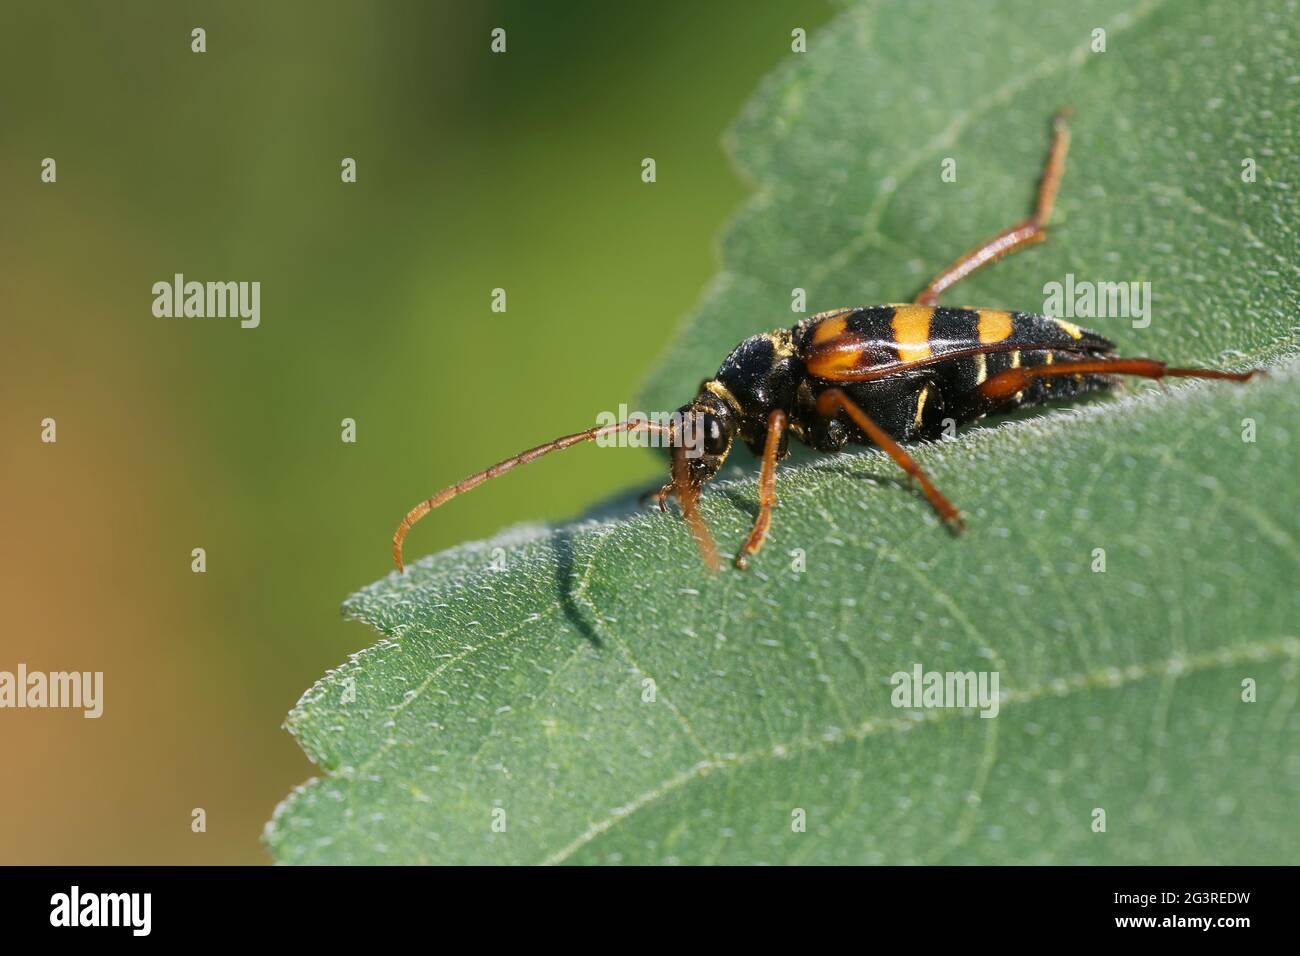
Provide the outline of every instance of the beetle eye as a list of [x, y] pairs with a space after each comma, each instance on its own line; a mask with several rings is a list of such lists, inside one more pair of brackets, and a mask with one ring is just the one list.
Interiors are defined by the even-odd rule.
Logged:
[[730, 443], [730, 439], [721, 422], [716, 416], [705, 414], [702, 419], [703, 451], [709, 455], [720, 455], [725, 453]]

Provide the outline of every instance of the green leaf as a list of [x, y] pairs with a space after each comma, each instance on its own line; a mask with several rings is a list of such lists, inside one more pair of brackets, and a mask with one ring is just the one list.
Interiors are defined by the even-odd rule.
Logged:
[[[940, 265], [1027, 211], [1054, 109], [1075, 107], [1073, 150], [1051, 239], [966, 281], [954, 301], [1040, 311], [1045, 281], [1151, 281], [1155, 299], [1149, 328], [1116, 319], [1088, 322], [1128, 351], [1189, 364], [1271, 364], [1271, 377], [1254, 383], [1135, 388], [1129, 395], [1019, 418], [916, 449], [918, 459], [967, 516], [969, 533], [953, 539], [877, 451], [784, 467], [772, 536], [748, 572], [703, 573], [689, 533], [675, 516], [625, 510], [567, 526], [525, 528], [428, 558], [351, 596], [344, 609], [385, 638], [318, 682], [291, 713], [287, 725], [324, 773], [290, 795], [267, 826], [266, 843], [280, 862], [879, 862], [1288, 863], [1300, 853], [1298, 535], [1294, 489], [1300, 397], [1296, 349], [1298, 76], [1294, 3], [872, 4], [848, 9], [766, 83], [732, 135], [733, 151], [758, 191], [724, 241], [724, 271], [649, 387], [649, 408], [675, 408], [739, 338], [791, 321], [790, 289], [807, 288], [809, 310], [908, 299]], [[999, 713], [892, 706], [892, 674], [923, 670], [998, 673]], [[752, 475], [716, 483], [701, 507], [725, 549], [742, 540], [755, 509]], [[942, 158], [957, 158], [958, 182], [940, 182]], [[1106, 53], [1090, 52], [1093, 29], [1106, 29]], [[1257, 161], [1257, 181], [1242, 181], [1245, 158]]]

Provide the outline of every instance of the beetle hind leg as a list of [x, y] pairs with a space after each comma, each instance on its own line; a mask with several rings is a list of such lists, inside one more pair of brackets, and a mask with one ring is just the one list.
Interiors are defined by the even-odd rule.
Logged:
[[991, 376], [977, 388], [977, 394], [986, 401], [997, 402], [1010, 398], [1036, 380], [1075, 375], [1125, 375], [1158, 380], [1168, 377], [1211, 379], [1245, 382], [1257, 375], [1266, 374], [1261, 370], [1255, 369], [1239, 372], [1210, 369], [1171, 367], [1160, 361], [1144, 358], [1120, 358], [1116, 357], [1058, 363], [1028, 367], [1010, 368]]
[[1040, 181], [1034, 212], [1025, 220], [997, 234], [962, 256], [936, 276], [914, 300], [916, 305], [935, 306], [941, 294], [961, 280], [986, 265], [1020, 248], [1043, 241], [1046, 237], [1046, 227], [1051, 215], [1063, 173], [1069, 144], [1069, 132], [1066, 122], [1070, 110], [1063, 107], [1054, 117], [1052, 142]]

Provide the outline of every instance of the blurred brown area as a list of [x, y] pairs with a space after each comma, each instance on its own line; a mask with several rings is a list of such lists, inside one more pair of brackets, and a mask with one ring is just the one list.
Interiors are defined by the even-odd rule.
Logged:
[[[830, 15], [823, 2], [620, 5], [601, 3], [149, 3], [127, 5], [6, 3], [0, 14], [0, 316], [0, 469], [4, 515], [0, 570], [0, 669], [104, 671], [104, 715], [95, 721], [70, 710], [0, 710], [0, 864], [264, 863], [258, 836], [278, 800], [315, 770], [279, 724], [303, 690], [374, 635], [338, 615], [342, 597], [388, 571], [388, 535], [409, 504], [468, 472], [633, 401], [642, 376], [715, 269], [714, 237], [745, 196], [718, 139], [760, 78], [789, 55], [791, 28], [813, 29]], [[527, 519], [558, 519], [659, 470], [652, 452], [579, 450], [463, 498], [411, 535], [412, 557]], [[234, 319], [166, 319], [153, 316], [151, 286], [182, 272], [188, 279], [261, 282], [261, 327], [245, 330]], [[507, 28], [508, 53], [489, 52], [489, 30]], [[357, 159], [358, 182], [340, 183], [341, 158]], [[492, 288], [507, 289], [508, 313], [489, 311]], [[658, 183], [641, 183], [640, 161], [656, 158]], [[206, 29], [207, 53], [190, 52], [192, 28]], [[357, 420], [357, 443], [340, 441], [342, 418]], [[43, 158], [57, 160], [57, 183], [40, 182]], [[40, 442], [43, 418], [57, 420], [57, 443]], [[192, 548], [206, 549], [207, 573], [191, 572]], [[191, 833], [192, 809], [206, 810], [207, 833]]]

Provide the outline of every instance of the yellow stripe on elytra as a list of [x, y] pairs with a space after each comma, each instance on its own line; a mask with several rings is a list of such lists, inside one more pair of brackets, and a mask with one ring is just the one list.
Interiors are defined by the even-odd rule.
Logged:
[[1009, 337], [1012, 332], [1012, 321], [1010, 313], [1005, 311], [983, 310], [978, 310], [977, 332], [980, 343], [985, 344], [1000, 342]]
[[928, 393], [929, 385], [922, 388], [918, 395], [913, 424], [914, 428], [919, 429], [922, 423], [924, 407], [928, 398]]
[[846, 372], [855, 368], [862, 355], [861, 350], [849, 348], [830, 351], [812, 351], [806, 360], [808, 372], [817, 377], [834, 377], [839, 373]]
[[1081, 328], [1067, 321], [1058, 318], [1053, 320], [1057, 325], [1073, 339], [1077, 340], [1081, 339], [1083, 334]]
[[930, 344], [930, 324], [934, 309], [926, 306], [904, 305], [896, 308], [892, 321], [894, 341], [901, 361], [906, 362], [922, 360], [931, 357], [932, 351]]
[[836, 314], [831, 314], [819, 321], [814, 327], [810, 342], [813, 345], [821, 344], [839, 337], [844, 334], [847, 328], [847, 318], [851, 310]]

